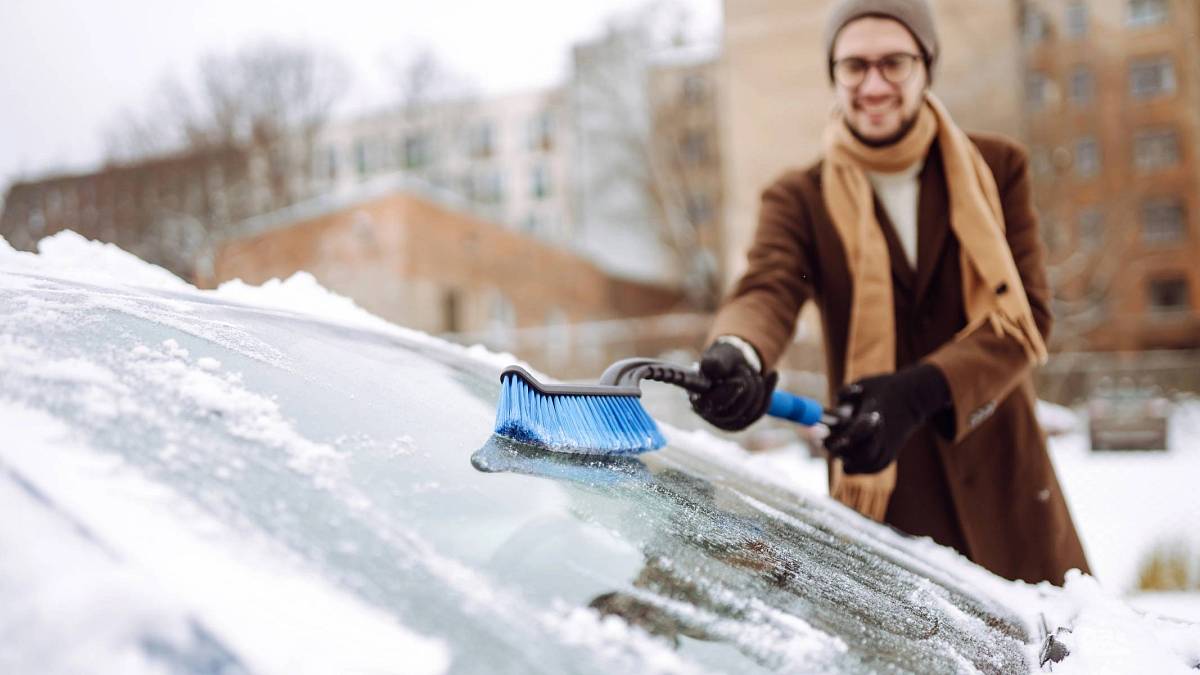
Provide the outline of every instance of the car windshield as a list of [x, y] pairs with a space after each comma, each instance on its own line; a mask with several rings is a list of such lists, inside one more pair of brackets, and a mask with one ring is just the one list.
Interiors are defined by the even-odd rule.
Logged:
[[[36, 593], [50, 593], [61, 580], [39, 570], [50, 559], [89, 591], [70, 610], [78, 619], [107, 606], [103, 629], [86, 650], [57, 649], [64, 673], [75, 660], [111, 653], [180, 672], [372, 672], [409, 672], [962, 672], [1026, 672], [1031, 629], [1009, 608], [971, 585], [992, 577], [947, 552], [866, 523], [838, 505], [760, 481], [704, 450], [706, 439], [667, 428], [670, 447], [634, 458], [590, 458], [542, 452], [491, 437], [503, 358], [403, 330], [320, 321], [284, 310], [243, 305], [210, 294], [99, 285], [23, 271], [0, 271], [0, 423], [24, 427], [21, 443], [0, 443], [0, 506], [29, 517], [0, 526], [0, 548], [27, 552], [0, 566], [0, 589], [9, 600], [0, 617], [28, 645], [73, 644], [76, 628], [50, 618], [17, 621]], [[17, 667], [47, 656], [33, 647], [0, 658]], [[107, 573], [93, 584], [62, 557]]]

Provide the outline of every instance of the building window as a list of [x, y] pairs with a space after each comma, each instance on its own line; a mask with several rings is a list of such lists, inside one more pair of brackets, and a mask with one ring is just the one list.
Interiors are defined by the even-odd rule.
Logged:
[[455, 333], [461, 331], [460, 314], [461, 299], [459, 291], [455, 289], [448, 289], [444, 291], [442, 300], [443, 332], [450, 333]]
[[494, 130], [491, 123], [486, 121], [479, 123], [473, 127], [469, 134], [468, 143], [470, 155], [476, 158], [487, 158], [492, 156], [495, 151], [495, 145]]
[[536, 212], [531, 211], [526, 216], [522, 224], [523, 229], [530, 234], [538, 234], [542, 226], [540, 218]]
[[1187, 279], [1182, 276], [1149, 280], [1148, 286], [1148, 310], [1152, 313], [1162, 313], [1185, 312], [1191, 309]]
[[1104, 237], [1104, 219], [1102, 210], [1098, 207], [1093, 206], [1084, 208], [1079, 214], [1078, 222], [1079, 228], [1079, 240], [1082, 248], [1090, 251], [1099, 249], [1102, 245]]
[[1077, 141], [1075, 145], [1075, 167], [1076, 175], [1083, 178], [1093, 177], [1099, 172], [1100, 164], [1100, 156], [1098, 142], [1093, 137], [1085, 137]]
[[708, 149], [707, 136], [704, 132], [698, 131], [688, 131], [683, 136], [680, 143], [681, 147], [681, 153], [686, 164], [694, 166], [705, 163], [708, 159]]
[[1038, 146], [1031, 149], [1031, 165], [1034, 174], [1040, 176], [1049, 174], [1052, 168], [1052, 162], [1050, 157], [1050, 153], [1046, 148]]
[[1174, 92], [1176, 87], [1174, 67], [1172, 61], [1166, 57], [1154, 57], [1156, 58], [1138, 60], [1131, 63], [1129, 74], [1130, 92], [1131, 96], [1137, 99], [1146, 99], [1170, 94]]
[[544, 111], [529, 119], [527, 133], [527, 145], [529, 150], [533, 152], [544, 151], [549, 151], [553, 149], [553, 117], [549, 112]]
[[1043, 73], [1037, 72], [1030, 72], [1026, 78], [1026, 99], [1027, 107], [1032, 110], [1040, 110], [1048, 103], [1050, 92], [1050, 83], [1047, 77]]
[[530, 194], [535, 199], [544, 199], [550, 196], [551, 192], [551, 185], [549, 173], [544, 165], [539, 164], [532, 167], [530, 175]]
[[1057, 219], [1052, 216], [1045, 216], [1040, 218], [1040, 230], [1043, 241], [1046, 246], [1047, 251], [1053, 254], [1058, 252], [1064, 242], [1062, 229]]
[[1022, 35], [1025, 41], [1029, 44], [1034, 44], [1039, 42], [1046, 38], [1048, 34], [1048, 29], [1045, 17], [1040, 11], [1030, 6], [1026, 5], [1022, 19]]
[[710, 223], [713, 217], [713, 213], [712, 202], [708, 195], [703, 193], [696, 193], [688, 196], [686, 203], [686, 207], [688, 222], [695, 226], [704, 225]]
[[1066, 6], [1065, 17], [1065, 32], [1067, 37], [1075, 39], [1086, 36], [1088, 29], [1088, 15], [1087, 6], [1084, 0], [1074, 0]]
[[1148, 26], [1161, 24], [1166, 22], [1168, 17], [1168, 5], [1167, 0], [1129, 0], [1128, 4], [1127, 25], [1134, 27]]
[[496, 171], [484, 171], [477, 175], [472, 182], [473, 198], [477, 201], [487, 203], [500, 203], [503, 199], [503, 183], [501, 174]]
[[513, 338], [513, 333], [517, 325], [515, 308], [513, 304], [503, 292], [493, 289], [488, 304], [488, 316], [487, 331], [491, 347], [499, 349], [511, 349]]
[[552, 307], [546, 314], [545, 324], [546, 328], [545, 334], [546, 338], [545, 350], [548, 361], [557, 368], [567, 364], [571, 353], [571, 327], [567, 315], [558, 307]]
[[365, 176], [368, 171], [368, 163], [366, 142], [362, 140], [355, 141], [354, 149], [355, 167], [359, 176]]
[[317, 153], [317, 161], [318, 167], [316, 171], [316, 175], [326, 180], [333, 181], [337, 179], [338, 171], [338, 155], [337, 148], [333, 146], [326, 146]]
[[1143, 203], [1141, 209], [1141, 219], [1142, 223], [1141, 236], [1144, 243], [1154, 245], [1168, 244], [1184, 241], [1186, 234], [1186, 212], [1183, 204], [1179, 199], [1168, 198], [1149, 200]]
[[1073, 104], [1079, 106], [1084, 106], [1089, 104], [1093, 101], [1095, 85], [1094, 76], [1091, 70], [1085, 66], [1078, 66], [1071, 72], [1070, 79], [1070, 99]]
[[691, 106], [697, 106], [702, 105], [707, 101], [708, 95], [708, 88], [706, 80], [702, 75], [696, 74], [692, 74], [685, 77], [682, 84], [681, 96], [684, 104]]
[[422, 133], [410, 135], [405, 138], [403, 142], [403, 162], [405, 167], [410, 170], [423, 168], [429, 164], [431, 158], [430, 153], [429, 140], [427, 135]]
[[1136, 168], [1141, 171], [1152, 171], [1177, 165], [1180, 160], [1180, 152], [1178, 136], [1174, 129], [1151, 129], [1136, 132], [1134, 138], [1134, 163]]

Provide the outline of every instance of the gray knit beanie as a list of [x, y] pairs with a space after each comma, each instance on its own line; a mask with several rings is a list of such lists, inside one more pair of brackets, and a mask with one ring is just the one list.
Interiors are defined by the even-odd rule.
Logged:
[[[832, 62], [833, 47], [837, 35], [847, 24], [856, 19], [869, 16], [880, 17], [892, 19], [904, 25], [914, 37], [924, 54], [931, 79], [933, 67], [939, 54], [939, 42], [932, 10], [928, 0], [836, 0], [828, 18], [825, 33], [825, 51], [828, 59]], [[830, 76], [832, 81], [832, 63], [829, 64]]]

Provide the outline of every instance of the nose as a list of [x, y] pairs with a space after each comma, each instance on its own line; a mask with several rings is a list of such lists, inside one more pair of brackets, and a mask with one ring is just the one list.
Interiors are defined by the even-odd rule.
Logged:
[[868, 70], [863, 81], [859, 86], [858, 91], [859, 95], [871, 96], [888, 95], [894, 93], [892, 85], [884, 78], [878, 67], [873, 67]]

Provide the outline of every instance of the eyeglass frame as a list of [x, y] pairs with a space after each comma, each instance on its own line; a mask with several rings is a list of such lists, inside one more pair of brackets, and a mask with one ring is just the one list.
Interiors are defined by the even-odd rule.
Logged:
[[[891, 80], [884, 72], [882, 65], [886, 60], [899, 56], [904, 56], [912, 59], [912, 65], [919, 61], [925, 63], [928, 69], [928, 62], [924, 54], [914, 54], [910, 52], [893, 52], [873, 60], [855, 56], [850, 56], [835, 60], [831, 59], [829, 63], [830, 77], [836, 83], [849, 88], [855, 88], [861, 86], [866, 80], [872, 70], [877, 70], [884, 81], [894, 85], [899, 85], [909, 81], [916, 69], [910, 69], [909, 73], [902, 79], [898, 81]], [[853, 84], [847, 84], [838, 80], [836, 74], [838, 64], [852, 59], [863, 62], [866, 67], [860, 80]]]

